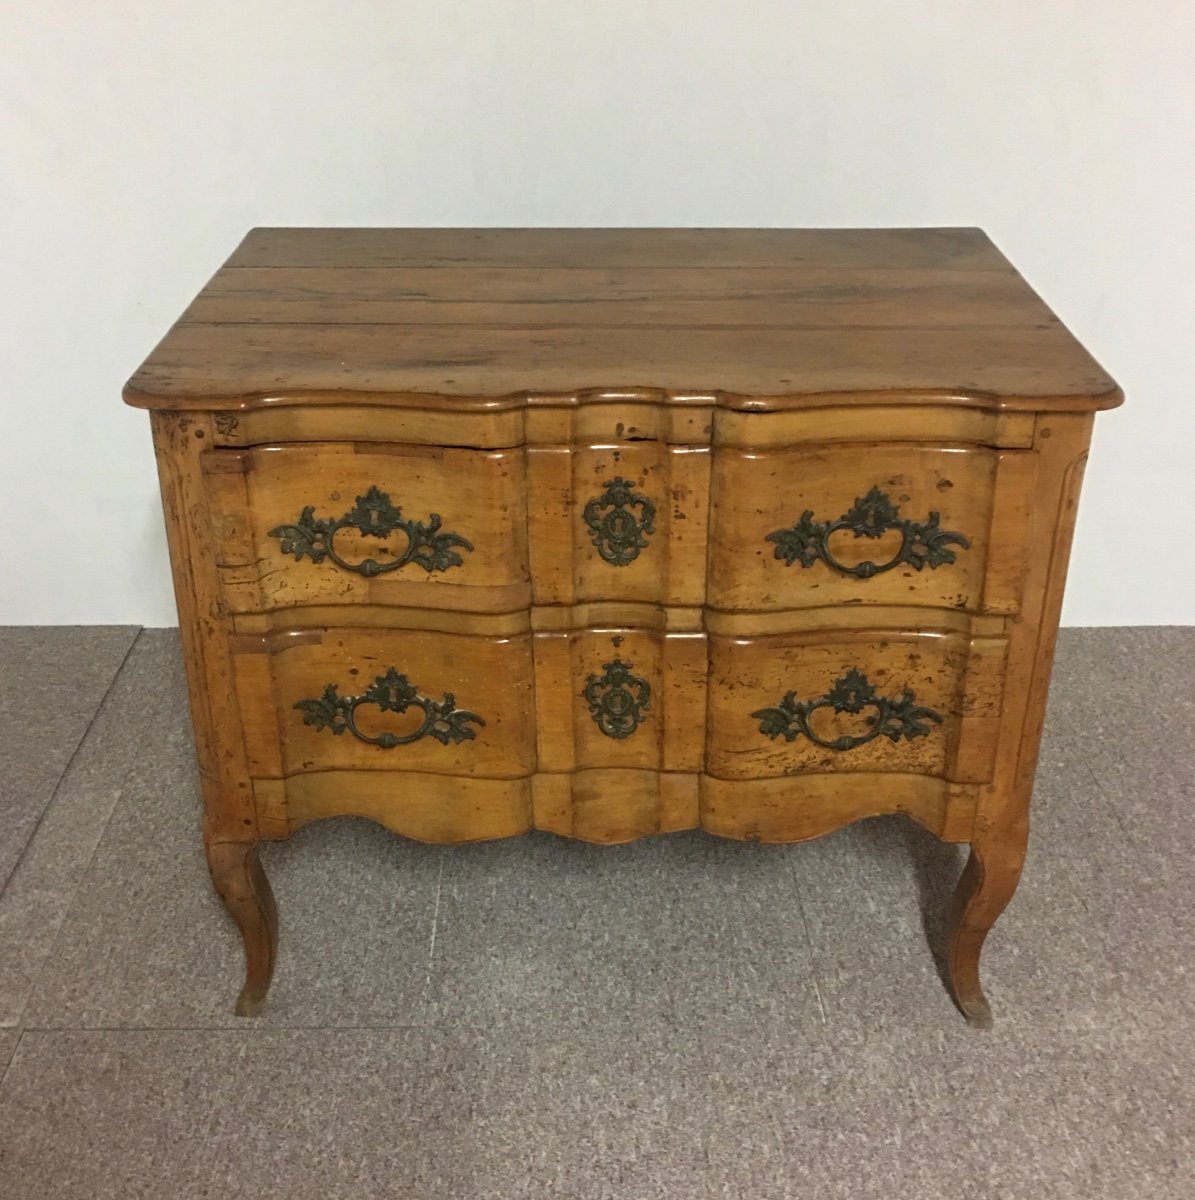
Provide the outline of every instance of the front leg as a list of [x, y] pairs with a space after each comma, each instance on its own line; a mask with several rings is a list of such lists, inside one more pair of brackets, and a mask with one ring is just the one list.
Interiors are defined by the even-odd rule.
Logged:
[[972, 843], [970, 855], [956, 889], [948, 936], [948, 966], [951, 985], [956, 1002], [972, 1026], [984, 1029], [992, 1027], [992, 1013], [980, 982], [979, 964], [982, 947], [990, 930], [1009, 902], [1018, 884], [1025, 856], [1026, 837], [1019, 833], [999, 839], [993, 838]]
[[240, 1016], [254, 1016], [260, 1013], [272, 978], [277, 948], [277, 911], [271, 888], [259, 860], [257, 841], [243, 842], [211, 842], [206, 847], [210, 874], [218, 894], [241, 931], [246, 957], [246, 980], [234, 1011]]

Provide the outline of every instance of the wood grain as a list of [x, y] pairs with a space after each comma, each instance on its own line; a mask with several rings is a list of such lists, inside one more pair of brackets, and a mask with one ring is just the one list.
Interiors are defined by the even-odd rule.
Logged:
[[950, 782], [930, 775], [904, 775], [888, 773], [806, 774], [797, 782], [787, 778], [726, 780], [706, 775], [700, 781], [700, 827], [717, 836], [784, 844], [808, 840], [831, 832], [849, 823], [879, 815], [900, 814], [909, 816], [945, 842], [965, 842], [969, 839], [978, 790], [976, 785]]
[[567, 773], [540, 772], [532, 780], [535, 828], [600, 845], [622, 844], [649, 835], [697, 828], [700, 822], [699, 811], [700, 780], [696, 774], [616, 767], [583, 768]]
[[973, 228], [840, 229], [749, 229], [405, 228], [260, 228], [250, 231], [228, 261], [230, 266], [372, 268], [398, 266], [490, 266], [556, 269], [637, 267], [740, 268], [745, 267], [858, 269], [881, 263], [894, 268], [1011, 271], [1008, 263], [981, 230]]
[[977, 788], [927, 776], [859, 773], [804, 776], [798, 786], [788, 779], [722, 780], [703, 774], [606, 767], [563, 773], [541, 772], [529, 778], [505, 780], [448, 777], [410, 772], [323, 772], [279, 780], [256, 780], [257, 801], [270, 837], [284, 839], [312, 821], [345, 814], [367, 818], [413, 840], [436, 844], [451, 844], [516, 836], [533, 828], [600, 845], [617, 845], [655, 834], [700, 828], [718, 836], [783, 844], [818, 837], [850, 822], [880, 815], [906, 814], [945, 841], [965, 842], [970, 835]]
[[[240, 451], [215, 449], [202, 457], [218, 539], [217, 552], [225, 602], [234, 612], [265, 612], [306, 605], [408, 604], [425, 607], [441, 605], [472, 612], [508, 612], [527, 605], [530, 596], [524, 455], [521, 450], [483, 452], [445, 447], [339, 442], [314, 445], [263, 445]], [[298, 522], [304, 510], [312, 507], [316, 519], [335, 520], [348, 514], [371, 487], [380, 489], [407, 519], [429, 526], [433, 513], [441, 519], [443, 531], [465, 537], [473, 549], [457, 548], [461, 563], [430, 573], [413, 561], [393, 572], [370, 576], [337, 564], [329, 555], [320, 562], [286, 553], [273, 530]], [[368, 559], [384, 564], [401, 558], [411, 541], [400, 527], [382, 538], [347, 528], [335, 533], [334, 548], [351, 568]]]
[[[536, 763], [531, 644], [529, 636], [496, 639], [440, 633], [411, 636], [402, 630], [340, 626], [333, 629], [272, 634], [253, 643], [239, 642], [235, 658], [246, 742], [259, 775], [285, 775], [332, 770], [389, 771], [402, 770], [467, 777], [512, 778], [531, 774]], [[320, 697], [331, 684], [342, 698], [363, 695], [378, 676], [393, 669], [404, 675], [423, 697], [438, 701], [451, 694], [456, 708], [477, 714], [485, 723], [470, 723], [471, 739], [447, 745], [430, 736], [388, 749], [346, 733], [311, 727], [298, 703]], [[405, 713], [385, 712], [372, 702], [359, 708], [356, 719], [365, 736], [376, 738], [387, 731], [402, 738], [419, 730], [425, 711], [414, 705]]]
[[426, 230], [259, 230], [250, 235], [128, 384], [126, 399], [145, 406], [191, 404], [237, 406], [260, 399], [318, 403], [335, 393], [451, 398], [513, 397], [521, 393], [650, 387], [681, 394], [697, 389], [743, 396], [805, 396], [828, 393], [945, 391], [1015, 406], [1092, 408], [1118, 402], [1117, 387], [979, 231]]
[[143, 407], [176, 406], [184, 397], [209, 408], [264, 397], [321, 402], [328, 393], [441, 395], [448, 407], [456, 396], [501, 398], [525, 393], [650, 387], [685, 394], [696, 390], [768, 396], [880, 391], [919, 393], [938, 390], [972, 396], [998, 395], [1005, 406], [1090, 408], [1114, 406], [1120, 397], [1101, 368], [1059, 327], [847, 327], [832, 329], [709, 326], [696, 332], [681, 326], [469, 326], [466, 342], [455, 325], [262, 324], [183, 324], [176, 326], [131, 380], [125, 398]]
[[297, 775], [287, 780], [256, 780], [255, 786], [264, 821], [268, 821], [272, 837], [282, 840], [310, 822], [334, 816], [349, 815], [370, 819], [403, 836], [426, 843], [441, 844], [497, 839], [524, 833], [532, 828], [532, 778], [499, 779], [456, 777], [405, 770], [352, 771], [330, 770]]
[[924, 324], [955, 328], [978, 325], [1053, 326], [1058, 320], [1012, 271], [858, 269], [848, 273], [832, 268], [785, 270], [770, 265], [715, 271], [693, 267], [549, 270], [505, 267], [223, 268], [180, 319], [187, 324], [287, 324], [291, 323], [499, 325], [635, 325], [707, 327], [713, 325], [830, 328], [849, 326], [904, 328]]
[[[714, 470], [708, 604], [723, 611], [761, 611], [841, 604], [916, 604], [974, 610], [981, 606], [998, 455], [991, 448], [960, 445], [893, 443], [841, 446], [790, 447], [785, 450], [721, 452]], [[937, 512], [939, 528], [963, 535], [970, 545], [949, 544], [955, 561], [918, 570], [909, 562], [865, 579], [848, 573], [868, 561], [882, 566], [900, 556], [902, 533], [892, 528], [877, 538], [840, 530], [826, 538], [827, 549], [841, 570], [819, 559], [810, 566], [777, 558], [778, 546], [766, 537], [794, 526], [807, 511], [815, 523], [835, 522], [848, 513], [875, 487], [898, 509], [899, 519], [926, 525]]]
[[[727, 780], [778, 777], [793, 778], [795, 788], [805, 773], [866, 772], [921, 773], [959, 782], [980, 782], [991, 778], [995, 719], [1000, 711], [1004, 642], [969, 638], [955, 631], [907, 630], [831, 630], [761, 638], [711, 639], [707, 739], [704, 768], [709, 775]], [[914, 694], [916, 705], [934, 710], [941, 722], [927, 721], [928, 735], [896, 741], [882, 735], [848, 750], [829, 749], [801, 734], [793, 740], [766, 736], [755, 713], [778, 705], [790, 690], [804, 704], [821, 698], [852, 671], [861, 671], [880, 695], [898, 699], [908, 690]], [[828, 743], [841, 737], [860, 738], [870, 736], [877, 712], [869, 705], [856, 714], [823, 708], [810, 718], [815, 734]]]

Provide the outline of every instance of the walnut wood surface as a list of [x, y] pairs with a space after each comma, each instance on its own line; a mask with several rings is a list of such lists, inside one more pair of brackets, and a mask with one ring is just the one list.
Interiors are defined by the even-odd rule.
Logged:
[[[1095, 410], [1119, 403], [1118, 390], [979, 231], [261, 230], [251, 233], [129, 384], [125, 399], [150, 407], [187, 665], [212, 880], [244, 938], [247, 972], [238, 1012], [259, 1010], [276, 960], [277, 916], [256, 848], [319, 818], [354, 813], [428, 843], [510, 836], [536, 828], [607, 845], [680, 828], [775, 842], [801, 841], [875, 814], [903, 812], [945, 840], [970, 844], [971, 858], [958, 887], [948, 958], [955, 999], [975, 1024], [991, 1018], [978, 975], [981, 945], [1016, 888], [1026, 850], [1029, 804], [1078, 493]], [[444, 569], [357, 570], [404, 554], [404, 533], [349, 525], [335, 534], [340, 558], [284, 549], [280, 527], [346, 515], [374, 487], [409, 520], [434, 523], [471, 543]], [[836, 523], [874, 489], [883, 494], [882, 527], [837, 528], [810, 562], [785, 561], [768, 535], [804, 522]], [[420, 704], [344, 706], [394, 670], [423, 698], [475, 714], [464, 735], [430, 736]], [[861, 676], [877, 698], [930, 711], [918, 727], [872, 726], [888, 709], [870, 702], [839, 710], [828, 700]], [[951, 557], [918, 562], [900, 522], [949, 531]], [[789, 695], [809, 718], [770, 737], [761, 715]], [[620, 515], [599, 537], [593, 522], [612, 505]]]
[[1039, 299], [1028, 297], [1023, 282], [1012, 271], [856, 268], [846, 282], [841, 268], [776, 267], [649, 267], [630, 265], [620, 268], [372, 267], [273, 268], [224, 267], [180, 319], [186, 324], [451, 324], [512, 326], [635, 325], [716, 327], [722, 325], [788, 328], [891, 327], [1053, 324], [1056, 319]]
[[584, 388], [652, 387], [679, 393], [700, 389], [736, 396], [784, 396], [867, 391], [939, 391], [999, 399], [1010, 406], [1108, 407], [1119, 400], [1115, 385], [978, 230], [674, 230], [264, 230], [252, 232], [128, 384], [126, 399], [145, 406], [239, 406], [256, 398], [294, 403], [332, 393], [437, 395], [441, 406], [532, 392], [569, 392]]
[[230, 267], [434, 267], [635, 268], [700, 267], [704, 268], [791, 267], [849, 270], [877, 266], [898, 270], [987, 270], [1007, 273], [1012, 269], [981, 230], [970, 228], [887, 229], [862, 231], [850, 229], [598, 229], [555, 228], [515, 229], [375, 228], [265, 228], [252, 230], [228, 259]]

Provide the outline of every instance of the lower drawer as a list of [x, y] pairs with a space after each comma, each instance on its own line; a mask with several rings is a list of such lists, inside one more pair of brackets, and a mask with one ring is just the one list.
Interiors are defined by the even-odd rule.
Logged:
[[343, 628], [289, 631], [241, 640], [235, 659], [239, 701], [253, 775], [275, 777], [330, 770], [405, 771], [498, 779], [526, 777], [536, 768], [536, 740], [530, 636], [482, 637], [441, 632]]
[[979, 638], [960, 631], [932, 630], [886, 631], [846, 629], [754, 638], [711, 638], [705, 772], [723, 780], [763, 779], [806, 774], [854, 772], [918, 773], [956, 782], [986, 782], [992, 775], [1004, 681], [1005, 639]]
[[953, 629], [876, 630], [847, 628], [745, 638], [615, 627], [501, 636], [380, 628], [315, 628], [239, 638], [235, 660], [239, 698], [252, 775], [278, 779], [329, 771], [405, 772], [500, 780], [604, 770], [697, 773], [728, 781], [856, 772], [918, 774], [958, 783], [981, 783], [991, 779], [1003, 691], [1005, 641]]

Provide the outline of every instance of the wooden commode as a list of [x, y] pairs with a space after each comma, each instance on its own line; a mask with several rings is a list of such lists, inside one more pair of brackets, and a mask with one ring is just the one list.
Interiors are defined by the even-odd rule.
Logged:
[[982, 943], [1018, 882], [1066, 566], [1094, 412], [1121, 402], [1115, 385], [979, 230], [526, 230], [258, 229], [249, 234], [126, 386], [126, 401], [150, 409], [168, 528], [205, 805], [204, 837], [213, 881], [243, 935], [249, 969], [237, 1012], [259, 1011], [275, 964], [277, 918], [257, 847], [320, 817], [356, 813], [411, 838], [440, 843], [511, 836], [535, 828], [603, 844], [696, 827], [731, 838], [797, 842], [872, 815], [901, 812], [972, 853], [959, 885], [947, 956], [957, 1003], [974, 1023], [990, 1020], [977, 969]]

